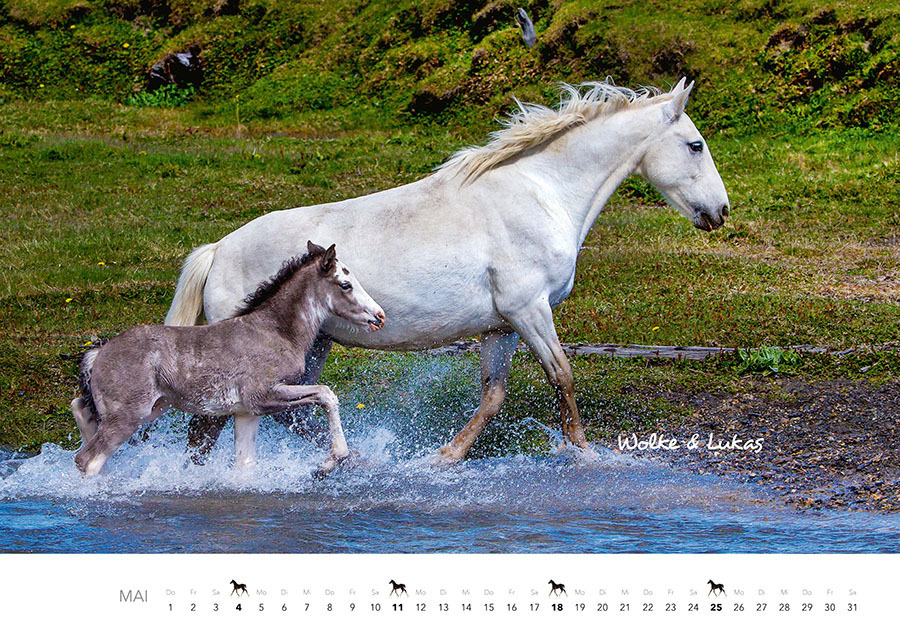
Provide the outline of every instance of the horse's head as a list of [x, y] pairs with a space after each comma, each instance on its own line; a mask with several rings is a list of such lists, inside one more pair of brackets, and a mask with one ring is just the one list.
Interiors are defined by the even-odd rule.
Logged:
[[729, 198], [706, 143], [693, 123], [684, 111], [694, 83], [686, 86], [684, 78], [671, 90], [672, 98], [662, 105], [662, 132], [656, 136], [640, 162], [638, 170], [665, 198], [668, 202], [693, 222], [695, 227], [707, 231], [721, 227], [729, 213]]
[[385, 322], [385, 315], [383, 310], [365, 290], [347, 267], [336, 258], [335, 249], [333, 243], [327, 250], [308, 240], [308, 250], [310, 255], [318, 256], [318, 265], [323, 290], [322, 298], [331, 314], [342, 318], [356, 325], [367, 326], [370, 332], [381, 329]]

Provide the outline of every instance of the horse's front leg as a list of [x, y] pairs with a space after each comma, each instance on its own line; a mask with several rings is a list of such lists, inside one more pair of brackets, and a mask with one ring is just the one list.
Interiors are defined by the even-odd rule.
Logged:
[[504, 316], [527, 344], [541, 364], [550, 383], [556, 391], [564, 436], [573, 445], [588, 459], [595, 459], [599, 456], [590, 446], [585, 435], [582, 423], [575, 399], [572, 371], [556, 333], [552, 317], [552, 310], [546, 301], [534, 301], [531, 305], [522, 307]]
[[506, 395], [507, 381], [512, 360], [519, 338], [517, 334], [509, 331], [494, 330], [482, 334], [481, 357], [481, 399], [479, 407], [475, 414], [451, 442], [441, 448], [438, 460], [445, 463], [453, 463], [463, 459], [489, 421], [498, 413]]
[[[324, 447], [329, 443], [328, 429], [312, 416], [312, 406], [302, 406], [302, 407], [272, 416], [276, 421], [289, 428], [290, 431], [312, 440], [320, 447]], [[304, 371], [297, 383], [298, 386], [316, 385], [323, 370], [334, 342], [330, 337], [320, 334], [315, 340], [306, 356]]]
[[[187, 450], [193, 463], [197, 465], [204, 464], [210, 452], [215, 445], [228, 420], [229, 416], [213, 416], [193, 415], [189, 421]], [[312, 417], [308, 405], [298, 409], [273, 415], [274, 419], [299, 434], [315, 441], [321, 448], [328, 442], [327, 429]], [[324, 367], [334, 342], [328, 337], [319, 335], [307, 355], [304, 371], [299, 382], [302, 386], [316, 383]], [[236, 420], [235, 425], [235, 436], [238, 437], [238, 424]]]
[[262, 399], [259, 405], [261, 412], [269, 413], [282, 412], [300, 407], [316, 404], [322, 406], [326, 412], [331, 446], [331, 455], [320, 468], [318, 473], [323, 475], [332, 471], [341, 462], [350, 456], [350, 452], [343, 431], [339, 415], [339, 405], [337, 397], [329, 387], [322, 385], [286, 385], [280, 384], [273, 387], [266, 397]]
[[260, 417], [258, 414], [251, 414], [248, 412], [239, 412], [234, 414], [235, 452], [235, 458], [234, 463], [235, 467], [241, 469], [249, 467], [256, 463], [257, 453], [257, 435], [259, 427]]

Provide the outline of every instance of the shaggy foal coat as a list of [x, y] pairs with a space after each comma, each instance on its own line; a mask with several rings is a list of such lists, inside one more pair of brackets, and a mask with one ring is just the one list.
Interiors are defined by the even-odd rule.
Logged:
[[[263, 284], [246, 301], [236, 317], [206, 326], [141, 326], [127, 330], [99, 348], [89, 351], [82, 360], [82, 397], [72, 401], [72, 410], [85, 443], [74, 459], [79, 469], [87, 474], [97, 474], [107, 459], [143, 424], [152, 421], [171, 408], [208, 416], [235, 414], [235, 418], [259, 420], [260, 415], [282, 412], [302, 405], [317, 404], [325, 407], [331, 438], [331, 457], [321, 469], [328, 472], [349, 453], [339, 419], [337, 398], [328, 387], [320, 385], [301, 386], [290, 383], [301, 376], [305, 357], [325, 320], [338, 316], [354, 325], [376, 330], [384, 325], [384, 313], [335, 256], [334, 245], [326, 250], [309, 242], [307, 255], [287, 261], [278, 274]], [[236, 441], [236, 463], [251, 463], [255, 456], [255, 427], [246, 441]]]

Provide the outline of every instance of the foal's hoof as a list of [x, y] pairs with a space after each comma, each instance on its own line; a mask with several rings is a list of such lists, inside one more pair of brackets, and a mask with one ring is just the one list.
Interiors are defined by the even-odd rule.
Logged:
[[313, 472], [312, 477], [316, 480], [321, 480], [323, 479], [337, 468], [345, 463], [349, 458], [358, 458], [359, 456], [358, 452], [352, 451], [344, 456], [337, 457], [331, 456], [323, 462], [321, 466]]

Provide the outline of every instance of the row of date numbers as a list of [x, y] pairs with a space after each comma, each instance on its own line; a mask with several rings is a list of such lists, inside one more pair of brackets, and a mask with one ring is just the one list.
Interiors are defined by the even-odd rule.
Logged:
[[[743, 602], [701, 604], [697, 602], [689, 602], [680, 606], [675, 601], [662, 604], [645, 602], [635, 605], [635, 611], [648, 612], [660, 611], [669, 613], [682, 611], [697, 612], [707, 608], [711, 612], [739, 612], [752, 611], [761, 612], [773, 611], [782, 612], [789, 612], [793, 609], [802, 612], [812, 612], [817, 608], [813, 602], [805, 602], [798, 604], [783, 602], [771, 605], [765, 602], [758, 602], [747, 607]], [[592, 611], [599, 612], [633, 612], [631, 602], [612, 603], [602, 602], [591, 604], [582, 602], [569, 604], [558, 602], [547, 604], [535, 603], [523, 604], [523, 611], [536, 612], [543, 611], [560, 613], [565, 611], [584, 612]], [[434, 604], [416, 603], [410, 611], [425, 612], [432, 610], [448, 612], [455, 606], [462, 612], [472, 612], [478, 609], [485, 612], [504, 611], [504, 604], [488, 602], [479, 605], [467, 602], [456, 605], [446, 602]], [[404, 612], [406, 604], [402, 603], [383, 604], [379, 602], [371, 603], [367, 606], [359, 605], [353, 602], [346, 604], [336, 604], [331, 602], [320, 606], [326, 612], [336, 611], [345, 605], [350, 612], [360, 611], [380, 612], [385, 611]], [[252, 610], [263, 612], [269, 609], [264, 602], [253, 605], [238, 602], [233, 608], [212, 602], [210, 609], [215, 613], [229, 608], [237, 611]], [[857, 603], [847, 603], [843, 605], [833, 602], [826, 602], [820, 606], [826, 612], [839, 612], [843, 606], [845, 612], [858, 612]], [[505, 612], [519, 612], [520, 608], [518, 603], [505, 603]], [[307, 602], [300, 605], [301, 612], [310, 612], [314, 605]], [[193, 601], [188, 608], [190, 612], [197, 612], [202, 608]], [[287, 602], [273, 608], [283, 612], [289, 611]], [[176, 608], [175, 604], [169, 602], [169, 611], [174, 612]]]

